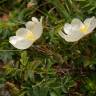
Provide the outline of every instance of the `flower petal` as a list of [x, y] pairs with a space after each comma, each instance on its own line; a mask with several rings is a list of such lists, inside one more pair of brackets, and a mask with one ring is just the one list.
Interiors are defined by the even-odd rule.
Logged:
[[68, 35], [72, 35], [73, 31], [72, 33], [72, 25], [67, 23], [64, 25], [64, 32]]
[[32, 17], [32, 21], [36, 23], [40, 22], [39, 21], [36, 17]]
[[26, 28], [27, 29], [31, 31], [33, 31], [34, 23], [35, 22], [29, 21], [25, 24]]
[[91, 18], [87, 18], [84, 22], [85, 26], [88, 26], [88, 33], [92, 32], [96, 27], [96, 18], [94, 16]]
[[16, 32], [16, 36], [18, 36], [25, 37], [29, 30], [25, 28], [19, 28]]
[[80, 26], [84, 25], [83, 24], [82, 21], [76, 18], [74, 18], [71, 23], [73, 30], [80, 30]]
[[19, 36], [25, 38], [27, 40], [29, 40], [33, 42], [37, 39], [34, 37], [36, 37], [31, 31], [25, 28], [21, 28], [16, 31], [16, 36]]
[[78, 18], [74, 18], [71, 23], [72, 24], [79, 25], [77, 24], [82, 24], [82, 21], [79, 19]]
[[35, 18], [32, 18], [32, 21], [28, 21], [25, 26], [27, 26], [25, 27], [29, 30], [35, 35], [36, 39], [40, 38], [41, 35], [43, 31], [42, 24], [41, 20], [42, 21], [41, 19], [40, 23], [37, 18], [33, 17]]
[[13, 36], [9, 38], [9, 41], [15, 48], [20, 49], [25, 49], [29, 48], [32, 44], [32, 42], [27, 40], [22, 37], [17, 36]]
[[59, 35], [68, 42], [74, 42], [79, 40], [85, 35], [81, 33], [80, 35], [80, 32], [75, 32], [78, 34], [73, 35], [75, 34], [69, 35], [64, 34], [61, 30], [61, 32], [59, 32]]
[[66, 23], [64, 26], [64, 32], [69, 35], [73, 35], [74, 34], [75, 35], [80, 33], [77, 32], [80, 32], [80, 26], [84, 24], [80, 21], [80, 20], [75, 18], [75, 19], [72, 20], [71, 24]]

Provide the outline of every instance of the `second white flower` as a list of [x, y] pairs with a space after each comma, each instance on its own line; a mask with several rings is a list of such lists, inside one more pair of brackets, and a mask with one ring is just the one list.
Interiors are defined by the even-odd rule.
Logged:
[[63, 38], [68, 42], [74, 42], [80, 40], [80, 39], [88, 34], [93, 32], [93, 31], [96, 27], [96, 19], [94, 16], [91, 18], [87, 18], [84, 22], [83, 24], [82, 21], [78, 19], [73, 19], [71, 23], [72, 24], [67, 23], [65, 24], [63, 29], [64, 31], [65, 32], [60, 31], [59, 34], [62, 38]]

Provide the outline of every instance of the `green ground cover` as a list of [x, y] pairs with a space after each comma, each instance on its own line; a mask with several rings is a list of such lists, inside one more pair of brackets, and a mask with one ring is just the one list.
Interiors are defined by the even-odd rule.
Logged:
[[[77, 42], [75, 42], [71, 43], [67, 42], [59, 36], [58, 32], [63, 26], [66, 22], [71, 22], [73, 18], [78, 18], [83, 21], [84, 20], [89, 17], [96, 16], [96, 0], [0, 0], [0, 96], [96, 96], [96, 28], [93, 33], [86, 36]], [[19, 28], [24, 26], [25, 22], [31, 20], [31, 17], [37, 17], [39, 20], [42, 15], [43, 17], [43, 33], [41, 37], [33, 44], [33, 46], [25, 50], [20, 50], [13, 47], [9, 42], [9, 37], [15, 35], [16, 30]]]

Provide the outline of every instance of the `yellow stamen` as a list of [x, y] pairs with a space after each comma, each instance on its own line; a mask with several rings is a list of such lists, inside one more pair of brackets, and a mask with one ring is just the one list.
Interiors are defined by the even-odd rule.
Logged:
[[33, 33], [30, 31], [28, 31], [25, 37], [26, 39], [31, 41], [34, 42], [35, 41], [35, 37]]
[[84, 33], [87, 32], [88, 32], [88, 26], [84, 25], [82, 27], [81, 25], [80, 31]]

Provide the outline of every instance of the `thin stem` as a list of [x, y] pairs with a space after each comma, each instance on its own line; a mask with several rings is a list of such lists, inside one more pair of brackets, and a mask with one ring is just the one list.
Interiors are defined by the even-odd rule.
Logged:
[[8, 52], [13, 51], [23, 51], [21, 50], [0, 50], [1, 52], [8, 51]]

